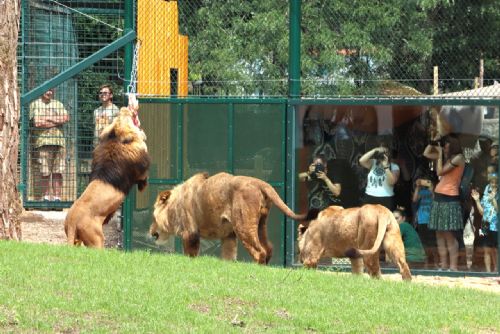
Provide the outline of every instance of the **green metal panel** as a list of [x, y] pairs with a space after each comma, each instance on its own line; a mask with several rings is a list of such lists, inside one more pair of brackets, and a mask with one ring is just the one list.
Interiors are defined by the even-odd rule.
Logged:
[[[241, 103], [213, 103], [209, 104], [195, 103], [149, 103], [141, 100], [140, 116], [143, 127], [148, 136], [148, 145], [152, 158], [149, 185], [143, 193], [132, 192], [127, 198], [126, 207], [131, 206], [132, 210], [125, 210], [126, 232], [125, 249], [158, 249], [146, 236], [152, 217], [152, 207], [159, 191], [170, 188], [198, 172], [208, 172], [212, 174], [223, 171], [233, 172], [238, 175], [249, 175], [263, 179], [275, 186], [280, 196], [284, 199], [284, 167], [283, 154], [285, 150], [285, 105], [275, 103], [267, 104], [256, 101]], [[284, 215], [275, 208], [270, 213], [268, 229], [270, 240], [276, 246], [272, 263], [278, 265], [284, 265]], [[202, 254], [220, 256], [220, 241], [202, 240]], [[238, 259], [250, 260], [246, 250], [240, 246]], [[170, 243], [166, 251], [181, 250], [179, 241]]]
[[183, 128], [185, 141], [184, 144], [186, 151], [183, 158], [184, 164], [184, 177], [188, 178], [198, 172], [206, 172], [213, 174], [222, 171], [228, 171], [229, 163], [227, 153], [229, 149], [229, 111], [230, 105], [224, 104], [201, 105], [197, 104], [184, 104], [184, 124]]

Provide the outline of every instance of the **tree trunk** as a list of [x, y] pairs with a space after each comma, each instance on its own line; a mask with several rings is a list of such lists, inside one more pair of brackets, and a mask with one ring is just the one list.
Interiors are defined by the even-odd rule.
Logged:
[[19, 115], [20, 99], [17, 81], [17, 60], [16, 56], [20, 17], [20, 0], [10, 0], [4, 1], [0, 0], [0, 169], [0, 238], [21, 240], [22, 236], [19, 216], [22, 210], [20, 198], [17, 188], [18, 180], [17, 166], [19, 141]]

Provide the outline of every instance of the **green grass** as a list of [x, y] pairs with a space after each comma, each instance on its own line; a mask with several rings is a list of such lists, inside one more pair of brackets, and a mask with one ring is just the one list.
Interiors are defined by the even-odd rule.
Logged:
[[420, 284], [368, 279], [370, 278], [301, 269], [297, 270], [259, 266], [254, 264], [224, 262], [216, 258], [206, 257], [191, 259], [178, 255], [165, 255], [140, 252], [99, 251], [63, 246], [41, 245], [2, 241], [0, 245], [0, 332], [33, 333], [238, 333], [482, 333], [500, 333], [500, 295], [467, 289], [428, 286]]

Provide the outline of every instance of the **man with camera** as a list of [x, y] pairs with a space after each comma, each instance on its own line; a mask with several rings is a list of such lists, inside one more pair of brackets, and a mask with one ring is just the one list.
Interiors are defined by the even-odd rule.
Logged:
[[331, 175], [329, 177], [326, 158], [322, 155], [317, 155], [309, 166], [308, 171], [299, 174], [299, 181], [307, 182], [308, 190], [308, 209], [315, 209], [322, 210], [332, 205], [342, 205], [340, 198], [341, 190], [341, 184], [336, 180], [334, 178], [330, 179]]
[[395, 163], [391, 162], [391, 156], [389, 146], [382, 141], [379, 146], [365, 153], [359, 160], [361, 166], [369, 170], [367, 177], [367, 183], [363, 200], [363, 204], [380, 204], [392, 211], [395, 207], [394, 198], [394, 187], [398, 180], [400, 173], [400, 167]]

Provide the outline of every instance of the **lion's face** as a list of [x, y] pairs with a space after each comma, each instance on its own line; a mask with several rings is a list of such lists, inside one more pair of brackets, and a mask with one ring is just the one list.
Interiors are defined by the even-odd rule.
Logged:
[[170, 198], [171, 192], [170, 190], [166, 190], [159, 193], [155, 202], [154, 207], [153, 222], [150, 227], [149, 231], [149, 235], [154, 239], [157, 245], [165, 244], [168, 240], [174, 233], [169, 227], [168, 216], [167, 212], [169, 203], [168, 200]]
[[154, 240], [156, 245], [162, 245], [167, 243], [171, 235], [171, 234], [165, 231], [161, 228], [159, 226], [155, 220], [154, 220], [149, 230], [149, 234]]

